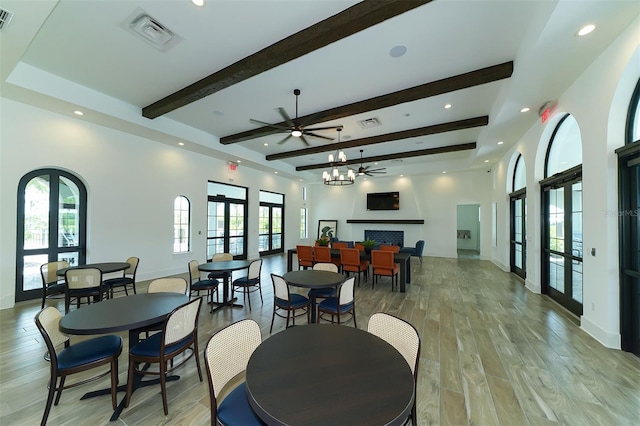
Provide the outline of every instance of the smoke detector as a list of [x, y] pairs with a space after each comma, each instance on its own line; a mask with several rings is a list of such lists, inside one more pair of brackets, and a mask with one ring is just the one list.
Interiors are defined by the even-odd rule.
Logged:
[[7, 9], [0, 8], [0, 30], [4, 29], [10, 22], [13, 16], [13, 13], [6, 10]]
[[182, 39], [178, 36], [165, 25], [161, 23], [156, 19], [145, 13], [138, 13], [128, 24], [128, 29], [136, 35], [163, 52], [169, 49], [179, 42]]

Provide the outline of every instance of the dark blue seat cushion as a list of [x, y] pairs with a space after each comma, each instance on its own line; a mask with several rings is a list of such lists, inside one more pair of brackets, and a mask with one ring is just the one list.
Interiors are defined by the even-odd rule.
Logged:
[[335, 288], [329, 288], [325, 289], [312, 289], [308, 291], [309, 296], [322, 297], [326, 298], [331, 297], [335, 297], [336, 293]]
[[117, 277], [119, 278], [114, 278], [105, 280], [103, 281], [103, 285], [109, 287], [120, 286], [124, 285], [133, 284], [134, 280], [130, 277]]
[[[334, 312], [338, 312], [338, 297], [332, 297], [322, 301], [317, 305], [321, 308], [327, 311]], [[346, 312], [352, 309], [354, 303], [349, 303], [344, 305], [340, 305], [340, 313]]]
[[[160, 348], [163, 337], [163, 333], [156, 333], [141, 341], [131, 349], [130, 353], [134, 355], [148, 357], [159, 357], [160, 353]], [[189, 344], [191, 334], [183, 339], [170, 345], [165, 348], [165, 354], [170, 354], [180, 349]]]
[[218, 405], [218, 418], [222, 424], [230, 426], [237, 425], [241, 426], [262, 425], [266, 425], [255, 413], [251, 407], [247, 397], [245, 383], [241, 383]]
[[[302, 295], [294, 293], [295, 294], [290, 294], [290, 304], [291, 308], [296, 309], [306, 306], [309, 302], [308, 298]], [[276, 298], [276, 303], [279, 307], [286, 308], [290, 305], [285, 299]]]
[[259, 279], [257, 278], [248, 279], [248, 277], [242, 277], [233, 281], [233, 285], [236, 286], [249, 286], [256, 285], [259, 283]]
[[64, 293], [66, 288], [66, 283], [58, 283], [56, 284], [52, 284], [47, 286], [46, 288], [46, 292], [49, 293]]
[[219, 281], [214, 279], [208, 279], [206, 280], [201, 280], [191, 284], [191, 289], [194, 290], [204, 290], [219, 286]]
[[104, 359], [119, 353], [122, 349], [123, 342], [121, 336], [111, 335], [106, 335], [77, 343], [63, 350], [57, 354], [57, 360], [58, 368], [62, 370], [76, 367]]

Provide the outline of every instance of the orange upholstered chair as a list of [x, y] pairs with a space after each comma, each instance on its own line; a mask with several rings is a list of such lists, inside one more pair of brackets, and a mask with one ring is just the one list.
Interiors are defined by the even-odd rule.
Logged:
[[314, 249], [312, 246], [300, 245], [296, 246], [298, 261], [299, 269], [302, 268], [306, 269], [313, 266], [314, 262]]
[[360, 260], [360, 251], [355, 248], [345, 248], [340, 250], [342, 270], [344, 272], [349, 276], [351, 272], [358, 273], [358, 287], [360, 283], [360, 273], [364, 271], [365, 279], [366, 280], [368, 276], [369, 260]]
[[354, 243], [354, 248], [360, 251], [365, 251], [365, 249], [364, 245], [363, 245], [359, 243]]
[[336, 241], [331, 243], [331, 247], [335, 249], [339, 249], [348, 248], [348, 243], [346, 242], [340, 242]]
[[394, 253], [390, 251], [380, 250], [372, 250], [371, 253], [373, 272], [372, 288], [374, 287], [377, 277], [382, 276], [388, 276], [391, 278], [392, 286], [392, 292], [394, 285], [394, 276], [395, 278], [395, 285], [398, 286], [399, 266], [394, 261]]
[[394, 253], [398, 253], [400, 249], [400, 247], [396, 245], [380, 245], [379, 248], [379, 250], [390, 251]]

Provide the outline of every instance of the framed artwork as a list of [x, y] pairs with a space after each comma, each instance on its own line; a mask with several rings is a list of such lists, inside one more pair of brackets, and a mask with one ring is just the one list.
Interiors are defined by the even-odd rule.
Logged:
[[317, 239], [327, 239], [331, 240], [333, 238], [337, 238], [337, 228], [338, 220], [318, 220], [318, 235]]

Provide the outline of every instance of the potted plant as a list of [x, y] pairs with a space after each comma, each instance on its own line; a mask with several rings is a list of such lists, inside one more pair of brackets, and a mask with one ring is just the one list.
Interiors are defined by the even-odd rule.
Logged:
[[316, 244], [320, 246], [328, 246], [330, 241], [328, 238], [320, 238], [316, 240]]
[[363, 245], [366, 252], [369, 253], [370, 253], [371, 250], [377, 246], [377, 242], [374, 242], [376, 241], [370, 239], [366, 239], [366, 240], [359, 242], [359, 243]]

